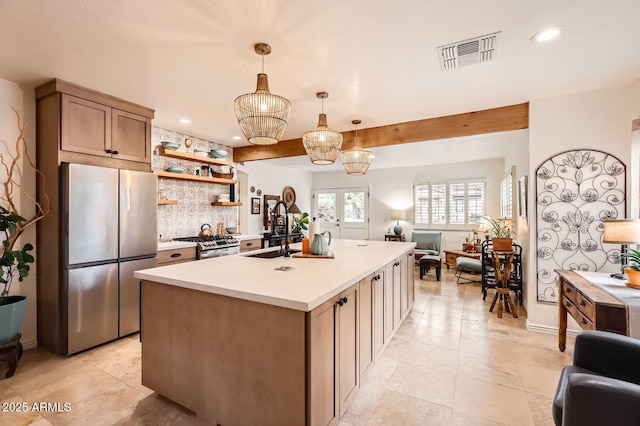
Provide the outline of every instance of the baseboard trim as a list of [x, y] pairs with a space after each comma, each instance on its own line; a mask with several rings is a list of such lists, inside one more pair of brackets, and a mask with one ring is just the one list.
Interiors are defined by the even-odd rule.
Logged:
[[22, 341], [23, 349], [25, 350], [32, 349], [37, 347], [37, 339], [38, 338], [27, 341]]
[[[538, 324], [534, 324], [526, 320], [526, 326], [528, 331], [537, 332], [547, 334], [553, 334], [558, 335], [558, 327]], [[572, 336], [574, 337], [578, 334], [580, 330], [575, 330], [567, 329], [566, 333], [568, 336]]]

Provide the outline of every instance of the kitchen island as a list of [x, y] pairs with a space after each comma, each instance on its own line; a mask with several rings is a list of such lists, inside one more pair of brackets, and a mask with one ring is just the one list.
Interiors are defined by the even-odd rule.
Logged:
[[336, 424], [357, 392], [361, 377], [390, 340], [413, 304], [414, 243], [388, 243], [377, 241], [336, 240], [332, 242], [333, 259], [283, 258], [265, 259], [251, 256], [266, 250], [139, 271], [134, 275], [142, 280], [142, 381], [144, 385], [195, 412], [200, 422], [225, 425], [243, 424], [312, 425]]

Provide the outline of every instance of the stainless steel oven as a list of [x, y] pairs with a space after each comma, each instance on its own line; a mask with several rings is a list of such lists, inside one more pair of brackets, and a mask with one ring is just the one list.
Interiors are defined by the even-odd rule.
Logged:
[[198, 259], [205, 259], [235, 254], [239, 253], [240, 245], [240, 241], [232, 236], [214, 236], [212, 237], [187, 237], [173, 238], [177, 241], [197, 242], [197, 247], [196, 254]]

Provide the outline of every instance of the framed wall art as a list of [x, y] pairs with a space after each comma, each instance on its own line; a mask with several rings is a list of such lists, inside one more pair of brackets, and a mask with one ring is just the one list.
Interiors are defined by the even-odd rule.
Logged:
[[519, 216], [527, 218], [528, 212], [527, 213], [528, 205], [528, 177], [529, 176], [525, 175], [518, 179], [518, 190], [519, 200], [518, 204], [519, 208]]
[[260, 202], [260, 198], [252, 197], [251, 200], [251, 214], [260, 214], [260, 206], [261, 208]]
[[269, 195], [265, 194], [263, 197], [263, 224], [266, 229], [270, 229], [272, 226], [273, 210], [275, 206], [280, 200], [280, 195]]

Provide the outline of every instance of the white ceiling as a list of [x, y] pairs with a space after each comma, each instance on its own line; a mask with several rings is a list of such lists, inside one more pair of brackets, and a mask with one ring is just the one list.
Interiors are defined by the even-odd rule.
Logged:
[[[247, 140], [233, 141], [232, 136], [241, 135], [233, 112], [233, 100], [240, 94], [255, 91], [256, 74], [261, 70], [261, 59], [252, 48], [257, 41], [272, 44], [272, 54], [264, 58], [272, 92], [290, 99], [293, 111], [284, 139], [293, 139], [316, 127], [321, 105], [315, 94], [322, 90], [331, 94], [324, 104], [331, 128], [340, 131], [353, 130], [352, 119], [361, 119], [363, 128], [503, 106], [541, 98], [631, 83], [640, 76], [640, 0], [490, 0], [481, 2], [466, 0], [435, 1], [431, 0], [329, 0], [312, 2], [304, 0], [135, 0], [0, 0], [0, 78], [33, 87], [55, 77], [156, 109], [154, 125], [234, 146], [248, 145]], [[501, 47], [496, 62], [472, 66], [444, 73], [440, 70], [436, 47], [496, 31], [502, 31]], [[530, 42], [531, 35], [551, 25], [563, 25], [561, 37], [544, 45]], [[376, 150], [379, 165], [391, 150]], [[179, 124], [180, 116], [192, 119], [189, 125]], [[303, 164], [303, 157], [288, 161]]]

